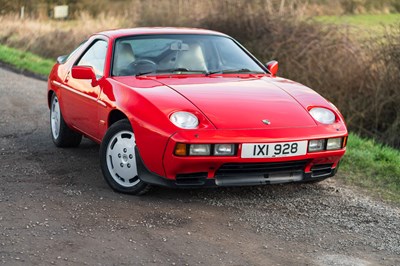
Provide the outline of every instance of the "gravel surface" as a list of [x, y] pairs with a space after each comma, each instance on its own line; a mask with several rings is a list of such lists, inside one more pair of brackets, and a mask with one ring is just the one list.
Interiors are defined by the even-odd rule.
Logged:
[[276, 185], [256, 187], [188, 190], [175, 190], [155, 187], [148, 195], [138, 197], [113, 193], [102, 178], [98, 160], [99, 146], [86, 139], [76, 149], [58, 149], [52, 144], [48, 126], [48, 109], [46, 103], [46, 83], [0, 69], [0, 264], [11, 265], [248, 265], [400, 265], [400, 206], [389, 205], [370, 198], [353, 187], [345, 187], [333, 178], [318, 184], [308, 185]]

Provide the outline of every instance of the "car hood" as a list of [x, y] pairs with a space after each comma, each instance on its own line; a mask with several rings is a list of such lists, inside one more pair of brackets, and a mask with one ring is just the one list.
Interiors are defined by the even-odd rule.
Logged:
[[[226, 78], [211, 77], [199, 79], [177, 79], [171, 78], [157, 79], [157, 81], [167, 86], [184, 97], [199, 109], [214, 125], [217, 129], [250, 129], [311, 127], [315, 127], [316, 124], [306, 109], [288, 92], [266, 78], [242, 79], [244, 78]], [[314, 91], [299, 84], [296, 85], [303, 87], [312, 92]]]

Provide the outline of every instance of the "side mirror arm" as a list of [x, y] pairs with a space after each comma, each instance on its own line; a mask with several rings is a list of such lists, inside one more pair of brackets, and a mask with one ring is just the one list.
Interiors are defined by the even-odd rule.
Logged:
[[93, 76], [91, 83], [91, 86], [94, 87], [98, 86], [99, 83], [95, 75], [94, 74], [94, 78]]

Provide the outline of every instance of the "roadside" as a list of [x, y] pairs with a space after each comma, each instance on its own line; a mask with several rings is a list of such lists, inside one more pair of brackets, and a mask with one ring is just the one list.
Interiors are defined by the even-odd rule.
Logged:
[[16, 68], [14, 65], [10, 64], [0, 61], [0, 68], [5, 69], [9, 71], [14, 73], [23, 75], [27, 77], [29, 77], [40, 80], [45, 81], [47, 80], [47, 76], [38, 74], [25, 69], [24, 68], [20, 69]]
[[1, 181], [0, 194], [0, 261], [6, 265], [94, 265], [145, 265], [149, 264], [172, 265], [348, 265], [400, 265], [400, 209], [372, 199], [350, 187], [339, 186], [334, 178], [315, 185], [280, 185], [242, 188], [186, 190], [176, 190], [156, 188], [147, 195], [140, 197], [117, 194], [110, 190], [101, 175], [98, 159], [98, 145], [86, 140], [77, 149], [57, 149], [51, 142], [48, 127], [48, 112], [46, 104], [46, 83], [0, 69], [0, 148]]
[[56, 60], [46, 59], [39, 56], [26, 51], [23, 51], [0, 44], [0, 61], [1, 65], [29, 76], [32, 76], [43, 80], [47, 77], [51, 70]]

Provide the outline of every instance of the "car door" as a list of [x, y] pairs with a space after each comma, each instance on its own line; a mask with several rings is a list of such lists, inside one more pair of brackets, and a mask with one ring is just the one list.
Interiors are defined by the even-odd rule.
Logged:
[[[64, 83], [66, 90], [63, 91], [63, 99], [65, 108], [67, 108], [72, 126], [90, 137], [97, 139], [98, 137], [99, 122], [98, 117], [98, 98], [101, 91], [100, 85], [92, 86], [92, 80], [74, 79], [69, 72], [64, 81]], [[74, 65], [81, 66], [88, 66], [92, 67], [98, 80], [104, 76], [104, 70], [108, 45], [107, 41], [103, 39], [95, 39], [89, 47], [75, 63]]]

